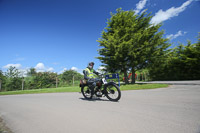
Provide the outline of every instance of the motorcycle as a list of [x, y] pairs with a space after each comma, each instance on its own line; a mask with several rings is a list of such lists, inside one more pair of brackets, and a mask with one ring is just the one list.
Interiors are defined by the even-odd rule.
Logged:
[[[111, 82], [107, 82], [106, 78], [101, 78], [98, 80], [96, 80], [96, 87], [94, 89], [94, 95], [96, 95], [96, 97], [100, 97], [105, 96], [111, 101], [118, 101], [121, 97], [121, 93], [120, 89], [116, 83], [112, 81]], [[93, 96], [91, 92], [92, 92], [91, 87], [93, 86], [89, 85], [88, 85], [87, 81], [83, 79], [84, 80], [80, 80], [80, 82], [81, 92], [85, 99], [92, 99]]]

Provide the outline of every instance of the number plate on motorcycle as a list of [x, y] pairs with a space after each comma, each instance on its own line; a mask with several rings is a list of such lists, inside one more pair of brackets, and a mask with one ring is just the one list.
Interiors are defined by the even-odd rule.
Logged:
[[107, 82], [104, 77], [102, 80], [104, 84], [107, 84]]

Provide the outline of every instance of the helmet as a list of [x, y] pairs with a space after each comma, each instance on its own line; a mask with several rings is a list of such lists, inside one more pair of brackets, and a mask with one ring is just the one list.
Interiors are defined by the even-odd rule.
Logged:
[[94, 62], [90, 62], [89, 64], [88, 62], [88, 66], [90, 69], [93, 68], [94, 64]]

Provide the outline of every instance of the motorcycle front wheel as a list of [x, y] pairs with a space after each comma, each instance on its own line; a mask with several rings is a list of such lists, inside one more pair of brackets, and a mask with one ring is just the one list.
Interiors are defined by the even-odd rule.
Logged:
[[105, 87], [105, 91], [104, 89], [105, 93], [105, 96], [111, 101], [118, 101], [121, 97], [121, 92], [119, 88], [116, 84], [112, 83], [109, 84], [108, 83]]
[[84, 98], [88, 99], [92, 99], [92, 95], [91, 90], [89, 87], [90, 86], [82, 86], [81, 89], [82, 95], [83, 93]]

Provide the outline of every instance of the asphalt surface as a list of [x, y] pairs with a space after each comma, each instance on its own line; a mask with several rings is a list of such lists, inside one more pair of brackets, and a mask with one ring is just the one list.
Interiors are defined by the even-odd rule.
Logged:
[[200, 80], [190, 80], [186, 81], [155, 81], [141, 82], [135, 82], [138, 83], [155, 83], [164, 84], [177, 85], [200, 85]]
[[200, 133], [200, 85], [173, 85], [167, 88], [164, 88], [148, 90], [122, 91], [122, 99], [118, 102], [110, 102], [105, 98], [97, 99], [89, 101], [84, 99], [80, 93], [63, 93], [41, 94], [16, 95], [6, 96], [0, 96], [0, 117], [2, 117], [9, 128], [15, 133], [87, 133], [93, 133], [91, 132], [100, 133], [106, 132], [117, 133]]

